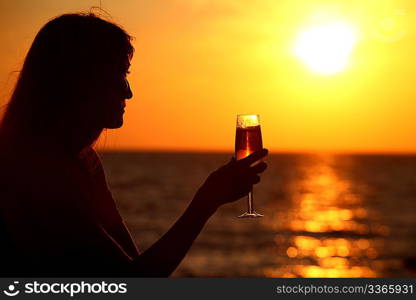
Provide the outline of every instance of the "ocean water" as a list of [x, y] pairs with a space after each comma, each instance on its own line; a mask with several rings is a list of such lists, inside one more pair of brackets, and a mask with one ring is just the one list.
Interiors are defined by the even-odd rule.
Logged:
[[[174, 273], [174, 277], [393, 277], [416, 276], [416, 264], [409, 259], [416, 256], [416, 156], [392, 155], [294, 155], [272, 154], [267, 157], [269, 168], [262, 176], [262, 180], [254, 189], [255, 209], [266, 216], [258, 219], [240, 219], [236, 217], [246, 210], [246, 199], [223, 206], [208, 222], [187, 255]], [[103, 152], [101, 156], [111, 191], [139, 249], [144, 250], [162, 236], [174, 223], [188, 205], [196, 191], [210, 173], [230, 159], [232, 154]]]

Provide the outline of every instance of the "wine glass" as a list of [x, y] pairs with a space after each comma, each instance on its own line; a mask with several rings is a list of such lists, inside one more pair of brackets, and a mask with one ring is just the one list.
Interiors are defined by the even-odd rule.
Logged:
[[[235, 156], [236, 160], [242, 159], [248, 156], [254, 152], [259, 151], [263, 149], [262, 140], [261, 130], [259, 120], [259, 115], [254, 115], [242, 114], [237, 116], [236, 132], [235, 147]], [[255, 212], [253, 204], [253, 192], [252, 188], [248, 195], [248, 211], [239, 216], [239, 218], [252, 218], [263, 217], [263, 215]]]

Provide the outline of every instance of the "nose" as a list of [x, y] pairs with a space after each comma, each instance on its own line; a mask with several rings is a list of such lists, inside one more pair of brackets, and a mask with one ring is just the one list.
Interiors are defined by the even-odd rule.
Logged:
[[126, 89], [126, 93], [125, 98], [127, 99], [131, 99], [133, 96], [133, 94], [131, 90], [130, 85], [127, 79], [125, 79]]

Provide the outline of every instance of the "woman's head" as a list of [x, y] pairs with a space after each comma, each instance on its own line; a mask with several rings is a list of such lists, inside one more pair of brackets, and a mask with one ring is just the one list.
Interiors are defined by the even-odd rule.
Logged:
[[133, 53], [130, 36], [118, 26], [99, 18], [93, 14], [65, 14], [50, 21], [40, 30], [32, 44], [28, 53], [3, 119], [1, 131], [11, 133], [49, 139], [56, 139], [64, 143], [69, 143], [68, 147], [78, 147], [93, 142], [104, 128], [116, 128], [121, 126], [123, 122], [122, 116], [125, 100], [131, 98], [132, 94], [126, 78]]

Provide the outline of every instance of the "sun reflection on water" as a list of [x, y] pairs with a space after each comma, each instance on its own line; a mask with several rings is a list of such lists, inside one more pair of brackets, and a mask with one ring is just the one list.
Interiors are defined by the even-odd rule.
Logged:
[[264, 275], [270, 277], [375, 277], [379, 276], [380, 263], [377, 259], [384, 242], [384, 236], [389, 235], [389, 227], [368, 221], [369, 212], [365, 207], [362, 197], [354, 190], [353, 183], [338, 177], [330, 156], [302, 170], [305, 176], [293, 183], [289, 192], [291, 196], [292, 205], [285, 213], [281, 212], [276, 215], [275, 223], [270, 224], [278, 233], [275, 238], [276, 246], [287, 259], [277, 261], [278, 267], [274, 268], [263, 268]]

